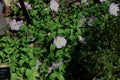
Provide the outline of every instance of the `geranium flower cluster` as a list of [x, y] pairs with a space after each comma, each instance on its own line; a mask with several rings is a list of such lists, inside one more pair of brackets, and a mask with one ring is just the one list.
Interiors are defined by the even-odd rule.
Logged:
[[[116, 16], [119, 14], [117, 13], [119, 10], [118, 4], [112, 3], [111, 2], [109, 9], [110, 14]], [[59, 9], [59, 3], [55, 0], [51, 0], [50, 5], [51, 10], [57, 12]], [[88, 1], [86, 0], [82, 0], [82, 3], [87, 3], [88, 5]], [[103, 2], [107, 0], [105, 0], [100, 0], [100, 2]]]
[[[67, 44], [67, 40], [64, 38], [66, 37], [58, 36], [54, 39], [53, 44], [54, 42], [54, 44], [57, 48], [61, 48], [65, 46]], [[119, 8], [118, 5], [119, 4], [111, 3], [109, 9], [110, 14], [116, 16], [118, 15]], [[51, 10], [57, 12], [59, 9], [59, 3], [55, 0], [51, 0], [50, 5]], [[93, 21], [97, 18], [94, 16], [95, 15], [91, 16], [88, 22], [88, 26], [93, 26]], [[83, 25], [86, 21], [86, 19], [84, 15], [83, 14], [81, 21], [81, 25], [80, 23], [79, 27]], [[85, 39], [81, 36], [79, 36], [79, 40], [81, 43], [85, 43]], [[86, 0], [82, 0], [82, 3], [87, 3], [88, 5], [88, 1]], [[107, 0], [100, 0], [101, 3]]]

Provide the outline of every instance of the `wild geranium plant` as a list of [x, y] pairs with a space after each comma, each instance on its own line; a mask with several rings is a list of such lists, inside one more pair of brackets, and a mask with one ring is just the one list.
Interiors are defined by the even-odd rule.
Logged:
[[10, 66], [11, 70], [11, 80], [115, 80], [119, 79], [120, 74], [119, 67], [120, 69], [119, 62], [120, 64], [119, 47], [120, 47], [119, 42], [119, 29], [120, 15], [119, 6], [120, 2], [117, 0], [112, 1], [108, 0], [24, 0], [24, 4], [28, 13], [31, 23], [27, 22], [26, 16], [23, 12], [22, 8], [18, 2], [18, 1], [14, 2], [12, 6], [12, 13], [7, 17], [10, 18], [8, 29], [5, 36], [1, 36], [0, 43], [0, 64], [6, 64]]

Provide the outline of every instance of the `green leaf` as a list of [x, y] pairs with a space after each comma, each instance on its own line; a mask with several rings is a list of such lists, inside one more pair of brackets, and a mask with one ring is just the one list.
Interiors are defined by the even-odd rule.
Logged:
[[58, 32], [58, 34], [64, 34], [65, 31], [63, 29], [59, 29]]
[[55, 49], [55, 45], [51, 44], [50, 46], [50, 50], [52, 53]]
[[29, 64], [32, 69], [33, 65], [34, 67], [36, 63], [36, 59], [32, 59], [32, 61], [31, 59]]
[[71, 57], [69, 53], [65, 53], [64, 55], [66, 58], [71, 59]]
[[65, 80], [63, 76], [63, 74], [58, 74], [58, 79], [61, 80]]
[[11, 76], [11, 80], [17, 80], [17, 74], [16, 73], [12, 73]]
[[1, 56], [4, 60], [5, 57], [5, 54], [1, 51], [0, 52], [0, 58]]
[[56, 53], [56, 57], [60, 57], [59, 58], [63, 56], [64, 53], [63, 50], [58, 50]]
[[70, 29], [65, 29], [64, 33], [65, 31], [65, 34], [70, 34]]
[[39, 75], [36, 69], [34, 68], [32, 68], [33, 76], [35, 77], [39, 77]]
[[27, 69], [25, 74], [28, 79], [30, 79], [33, 75], [32, 76], [33, 72], [29, 69]]
[[10, 47], [8, 47], [4, 49], [5, 53], [10, 54], [14, 51], [14, 49]]
[[51, 38], [54, 38], [56, 36], [56, 32], [52, 32], [50, 35]]
[[24, 73], [25, 69], [24, 67], [21, 67], [20, 70], [21, 73]]
[[32, 50], [31, 52], [28, 52], [29, 57], [32, 58], [34, 57]]
[[55, 80], [56, 76], [57, 78], [57, 73], [52, 73], [49, 78], [51, 80]]
[[19, 62], [19, 65], [22, 66], [24, 62], [25, 61], [21, 59]]
[[78, 34], [81, 35], [81, 33], [82, 33], [80, 28], [77, 28]]
[[23, 55], [22, 55], [21, 59], [25, 61], [23, 62], [29, 62], [29, 60], [27, 56]]
[[61, 71], [64, 71], [65, 67], [62, 63], [59, 67], [60, 72]]
[[34, 78], [39, 76], [37, 70], [33, 68], [31, 69], [27, 69], [25, 74], [28, 80], [36, 80], [36, 78]]

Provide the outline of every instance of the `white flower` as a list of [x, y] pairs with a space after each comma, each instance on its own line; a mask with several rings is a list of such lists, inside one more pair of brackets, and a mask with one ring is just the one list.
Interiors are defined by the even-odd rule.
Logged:
[[41, 64], [39, 60], [38, 61], [37, 59], [36, 64], [34, 68], [37, 70], [39, 69]]
[[66, 45], [67, 41], [64, 37], [58, 36], [54, 39], [53, 44], [54, 42], [54, 44], [57, 48], [61, 48]]
[[109, 9], [110, 14], [116, 16], [119, 14], [117, 13], [119, 10], [118, 4], [111, 3]]
[[[31, 5], [27, 2], [24, 2], [25, 7], [28, 9], [32, 9]], [[18, 4], [17, 4], [20, 9], [21, 7], [21, 6], [19, 2]]]
[[15, 19], [11, 20], [13, 21], [10, 21], [9, 25], [10, 23], [10, 29], [13, 30], [18, 31], [21, 26], [23, 23], [23, 21], [18, 21], [17, 23]]
[[82, 0], [81, 3], [83, 3], [87, 6], [89, 4], [88, 1], [89, 0]]
[[82, 0], [82, 3], [86, 3], [88, 1], [86, 0]]
[[53, 69], [55, 69], [59, 67], [59, 66], [63, 64], [63, 61], [59, 61], [61, 62], [55, 63], [50, 67], [49, 66], [48, 73], [51, 73]]
[[63, 64], [63, 61], [59, 61], [61, 62], [55, 63], [50, 67], [54, 69], [57, 68], [62, 64]]
[[56, 12], [58, 11], [59, 5], [57, 1], [55, 0], [51, 0], [50, 5], [51, 10], [52, 10]]
[[82, 17], [82, 25], [84, 25], [86, 21], [86, 19], [84, 15]]
[[84, 15], [82, 15], [82, 19], [80, 21], [80, 25], [77, 27], [80, 27], [84, 25], [86, 21], [86, 19]]
[[53, 69], [54, 68], [49, 67], [48, 72], [49, 73], [51, 73]]
[[105, 0], [100, 0], [100, 2], [103, 2], [107, 0]]
[[79, 40], [82, 44], [86, 44], [85, 40], [86, 39], [81, 36], [79, 36]]

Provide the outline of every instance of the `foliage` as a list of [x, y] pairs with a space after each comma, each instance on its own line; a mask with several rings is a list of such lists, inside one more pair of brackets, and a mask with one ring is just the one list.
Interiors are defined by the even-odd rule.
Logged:
[[[120, 23], [120, 14], [117, 15], [119, 16], [114, 16], [109, 13], [109, 6], [111, 2], [119, 3], [119, 1], [109, 1], [107, 0], [102, 3], [98, 4], [91, 0], [88, 1], [88, 6], [83, 3], [79, 5], [76, 5], [76, 0], [58, 0], [59, 4], [60, 4], [58, 12], [55, 12], [50, 9], [50, 0], [24, 0], [31, 4], [32, 8], [33, 9], [27, 10], [29, 14], [32, 23], [30, 24], [27, 23], [25, 15], [22, 14], [22, 10], [17, 6], [14, 3], [12, 7], [13, 10], [12, 15], [7, 16], [12, 19], [15, 17], [17, 17], [16, 19], [24, 21], [24, 25], [21, 26], [19, 31], [14, 31], [8, 30], [8, 33], [5, 34], [7, 35], [1, 36], [0, 43], [0, 64], [6, 64], [10, 66], [11, 68], [11, 75], [12, 79], [11, 80], [52, 80], [79, 80], [77, 79], [86, 80], [115, 80], [120, 78], [120, 68], [119, 64], [120, 64], [119, 54], [120, 50], [119, 51], [120, 45], [120, 31], [119, 27]], [[66, 38], [67, 42], [66, 46], [62, 47], [61, 49], [57, 49], [53, 42], [56, 36], [63, 36]], [[54, 69], [49, 73], [48, 72], [52, 65], [59, 62], [61, 61], [64, 63]], [[92, 24], [94, 25], [92, 26], [88, 26], [89, 19], [92, 15], [96, 17]], [[84, 37], [86, 42], [85, 44], [81, 43], [78, 39], [80, 35]], [[83, 26], [79, 26], [82, 24], [82, 16], [84, 15], [86, 19], [86, 21]], [[25, 18], [20, 18], [23, 17]]]

